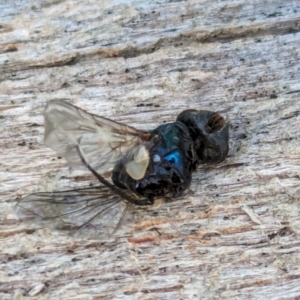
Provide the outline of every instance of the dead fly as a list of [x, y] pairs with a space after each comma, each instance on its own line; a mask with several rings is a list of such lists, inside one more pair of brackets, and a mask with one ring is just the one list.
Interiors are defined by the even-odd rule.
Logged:
[[175, 122], [161, 125], [151, 131], [143, 131], [87, 112], [67, 102], [54, 100], [48, 103], [44, 112], [45, 122], [45, 132], [44, 143], [65, 158], [71, 166], [76, 167], [84, 165], [103, 185], [96, 187], [58, 192], [34, 193], [23, 198], [16, 206], [17, 214], [21, 219], [36, 216], [53, 223], [57, 221], [79, 227], [89, 224], [97, 228], [116, 227], [124, 217], [129, 206], [136, 205], [152, 205], [156, 197], [178, 197], [190, 186], [192, 174], [200, 163], [218, 163], [224, 160], [228, 152], [228, 124], [220, 114], [210, 111], [186, 110], [179, 114]]

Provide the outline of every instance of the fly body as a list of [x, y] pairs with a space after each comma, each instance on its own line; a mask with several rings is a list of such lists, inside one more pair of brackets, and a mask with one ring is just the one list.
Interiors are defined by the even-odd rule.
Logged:
[[[32, 194], [22, 199], [17, 205], [17, 210], [20, 217], [31, 215], [39, 216], [43, 219], [66, 219], [77, 226], [92, 223], [96, 218], [104, 220], [115, 205], [120, 202], [132, 205], [152, 205], [156, 197], [178, 197], [190, 186], [192, 174], [201, 163], [220, 163], [226, 158], [228, 151], [229, 128], [227, 122], [219, 113], [200, 110], [186, 110], [179, 114], [175, 122], [161, 125], [150, 131], [144, 131], [87, 112], [65, 101], [54, 100], [49, 101], [44, 112], [45, 122], [45, 145], [49, 147], [65, 158], [71, 166], [86, 166], [103, 185], [98, 187], [69, 191]], [[126, 214], [122, 212], [121, 218]]]

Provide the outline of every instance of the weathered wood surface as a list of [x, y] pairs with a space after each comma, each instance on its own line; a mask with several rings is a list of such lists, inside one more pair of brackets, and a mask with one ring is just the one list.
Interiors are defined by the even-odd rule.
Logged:
[[[299, 200], [300, 146], [299, 140], [300, 2], [295, 0], [253, 1], [240, 0], [234, 1], [201, 0], [195, 1], [120, 1], [5, 1], [0, 3], [0, 143], [1, 209], [0, 246], [1, 252], [0, 299], [11, 299], [86, 299], [300, 299], [300, 235]], [[187, 108], [219, 110], [231, 121], [231, 150], [227, 161], [215, 167], [204, 166], [195, 173], [191, 189], [195, 192], [155, 209], [137, 208], [134, 222], [125, 225], [111, 238], [79, 239], [62, 232], [17, 221], [13, 209], [17, 200], [32, 192], [86, 186], [95, 180], [87, 173], [71, 172], [64, 161], [43, 145], [43, 123], [42, 112], [47, 100], [63, 98], [87, 110], [143, 129], [152, 128], [165, 121], [173, 121], [179, 112]]]

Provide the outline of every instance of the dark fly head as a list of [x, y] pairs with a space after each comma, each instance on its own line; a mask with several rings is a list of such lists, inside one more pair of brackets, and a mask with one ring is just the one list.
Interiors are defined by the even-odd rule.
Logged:
[[194, 143], [194, 151], [196, 152], [197, 156], [198, 163], [219, 163], [223, 161], [226, 157], [228, 153], [229, 149], [228, 143], [229, 137], [229, 128], [228, 123], [219, 113], [210, 111], [189, 109], [182, 112], [178, 115], [177, 120], [178, 121], [186, 125], [190, 133], [190, 135]]

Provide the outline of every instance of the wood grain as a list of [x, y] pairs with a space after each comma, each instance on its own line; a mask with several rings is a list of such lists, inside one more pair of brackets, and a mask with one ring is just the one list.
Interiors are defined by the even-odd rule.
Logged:
[[[299, 189], [300, 161], [299, 123], [300, 119], [299, 49], [300, 37], [300, 2], [295, 0], [251, 1], [240, 0], [132, 1], [38, 1], [25, 0], [0, 2], [0, 177], [1, 181], [0, 258], [0, 299], [4, 299], [105, 299], [300, 299], [300, 246]], [[53, 230], [17, 220], [13, 208], [17, 200], [32, 192], [58, 190], [86, 186], [96, 181], [87, 172], [70, 170], [65, 161], [43, 145], [43, 109], [49, 99], [65, 99], [91, 112], [143, 129], [151, 129], [161, 123], [174, 121], [178, 113], [187, 108], [218, 110], [230, 121], [230, 153], [226, 161], [218, 166], [202, 166], [194, 175], [190, 194], [155, 208], [136, 208], [133, 221], [126, 224], [111, 238], [80, 239], [58, 230]]]

